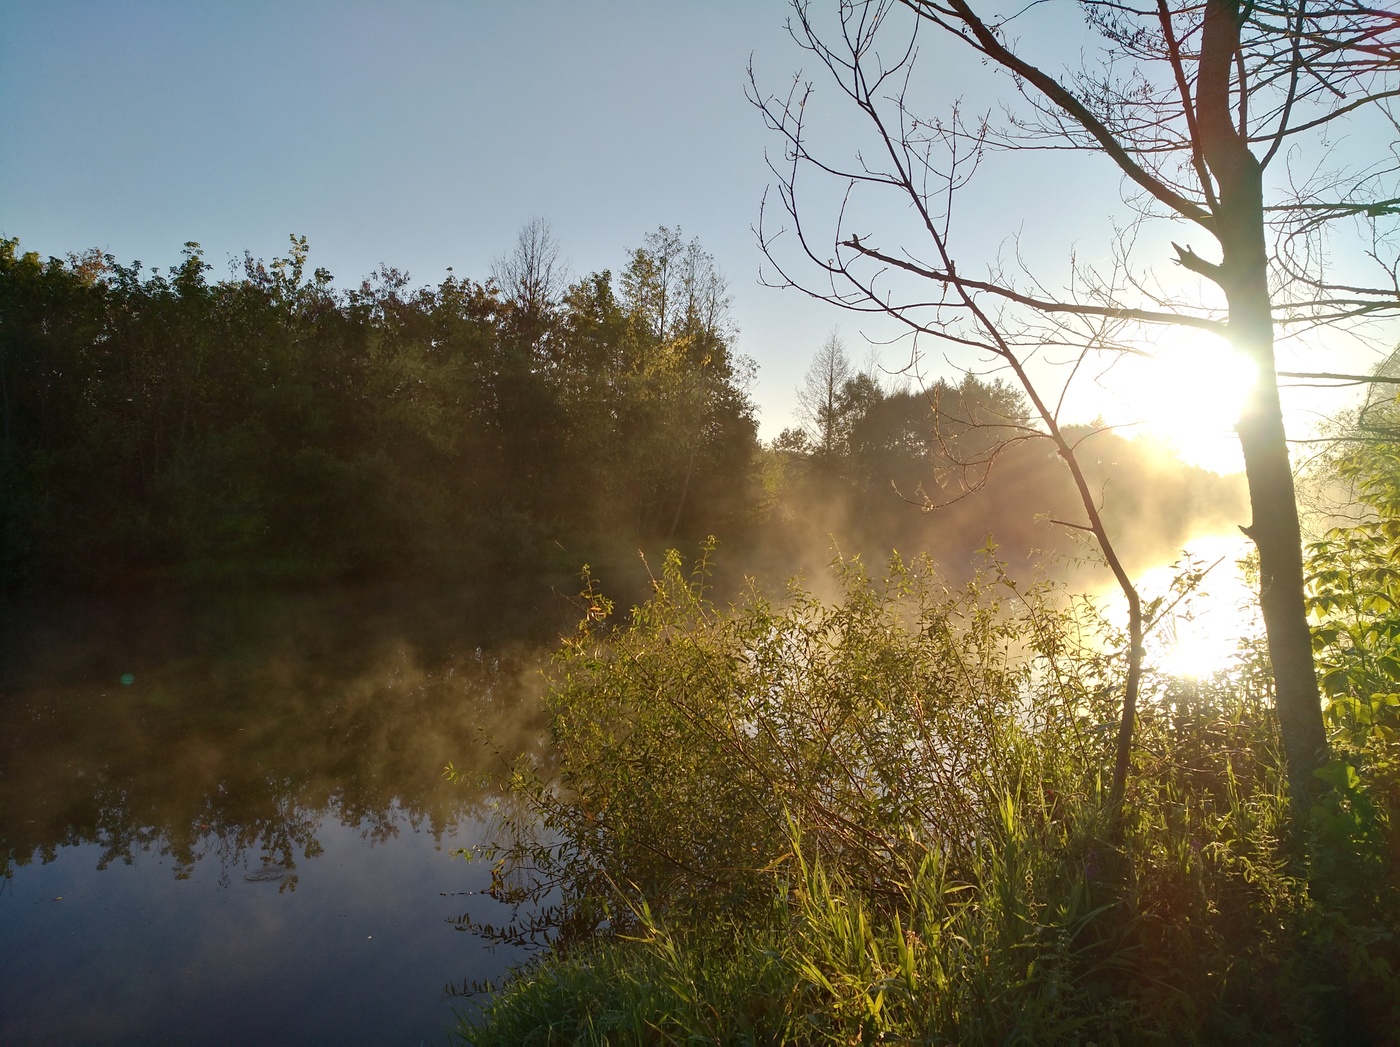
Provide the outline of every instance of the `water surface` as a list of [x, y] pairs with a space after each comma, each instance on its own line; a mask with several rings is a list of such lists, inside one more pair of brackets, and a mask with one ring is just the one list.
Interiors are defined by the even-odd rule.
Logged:
[[0, 998], [0, 1042], [67, 1043], [443, 1043], [456, 1011], [470, 1005], [449, 990], [499, 975], [521, 955], [456, 930], [460, 915], [499, 924], [510, 914], [482, 895], [490, 871], [452, 856], [452, 850], [478, 842], [497, 799], [489, 786], [443, 780], [447, 761], [470, 773], [498, 770], [538, 740], [537, 653], [550, 634], [549, 613], [483, 615], [481, 594], [363, 591], [212, 600], [128, 598], [50, 608], [7, 607], [0, 691]]

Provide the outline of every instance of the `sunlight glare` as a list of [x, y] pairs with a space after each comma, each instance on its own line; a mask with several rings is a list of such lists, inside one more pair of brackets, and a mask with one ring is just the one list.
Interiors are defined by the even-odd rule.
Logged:
[[[1243, 576], [1238, 562], [1252, 549], [1252, 544], [1239, 534], [1202, 537], [1188, 543], [1186, 550], [1202, 567], [1217, 563], [1194, 593], [1178, 605], [1179, 614], [1169, 616], [1147, 640], [1148, 659], [1159, 670], [1172, 676], [1199, 679], [1230, 667], [1241, 639], [1255, 630], [1256, 595]], [[1148, 597], [1168, 592], [1175, 570], [1171, 565], [1145, 572], [1139, 580], [1139, 590]]]
[[[1150, 668], [1174, 677], [1201, 679], [1231, 667], [1241, 639], [1257, 632], [1257, 600], [1255, 590], [1245, 581], [1239, 562], [1253, 547], [1241, 534], [1200, 536], [1187, 543], [1184, 551], [1202, 568], [1220, 561], [1205, 577], [1197, 589], [1177, 605], [1145, 639], [1145, 664]], [[1178, 572], [1177, 565], [1164, 565], [1139, 573], [1135, 582], [1144, 602], [1164, 596], [1163, 605], [1172, 603], [1171, 582]], [[1126, 614], [1126, 603], [1116, 590], [1105, 591], [1101, 602], [1108, 616], [1119, 618]]]
[[1168, 445], [1184, 462], [1220, 473], [1242, 471], [1243, 461], [1234, 427], [1258, 373], [1253, 363], [1235, 352], [1225, 341], [1194, 332], [1159, 342], [1151, 356], [1125, 358], [1103, 377], [1103, 385], [1120, 400], [1121, 421]]

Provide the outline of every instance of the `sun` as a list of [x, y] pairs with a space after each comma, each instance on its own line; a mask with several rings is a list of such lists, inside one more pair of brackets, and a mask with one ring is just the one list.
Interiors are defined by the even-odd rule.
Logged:
[[1225, 340], [1193, 331], [1165, 335], [1147, 353], [1121, 358], [1099, 381], [1107, 395], [1104, 419], [1166, 444], [1183, 462], [1220, 473], [1241, 472], [1243, 460], [1234, 427], [1257, 377], [1256, 366], [1233, 349]]

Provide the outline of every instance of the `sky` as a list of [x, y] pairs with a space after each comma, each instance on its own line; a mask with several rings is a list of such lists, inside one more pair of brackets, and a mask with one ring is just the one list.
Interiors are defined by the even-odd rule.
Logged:
[[800, 61], [784, 30], [786, 6], [774, 0], [551, 2], [214, 2], [90, 2], [5, 0], [0, 6], [0, 233], [47, 257], [96, 246], [125, 260], [172, 266], [186, 240], [200, 242], [218, 277], [246, 250], [266, 259], [286, 252], [289, 233], [308, 236], [312, 261], [351, 286], [385, 262], [408, 272], [415, 283], [436, 283], [447, 271], [483, 279], [532, 216], [547, 218], [574, 273], [621, 268], [630, 249], [660, 225], [678, 226], [712, 253], [731, 284], [740, 349], [761, 363], [756, 395], [766, 420], [786, 415], [808, 359], [842, 315], [758, 283], [759, 254], [752, 231], [768, 179], [763, 121], [744, 93], [750, 56], [772, 69], [775, 89], [787, 81]]
[[[548, 219], [574, 276], [624, 265], [627, 251], [660, 225], [676, 226], [711, 252], [730, 283], [739, 349], [760, 365], [753, 389], [766, 439], [794, 421], [795, 391], [814, 352], [836, 327], [858, 364], [891, 329], [760, 281], [762, 258], [754, 231], [771, 175], [764, 159], [782, 148], [744, 93], [751, 61], [764, 93], [784, 93], [799, 70], [819, 84], [810, 115], [832, 142], [859, 137], [857, 119], [788, 36], [783, 0], [593, 0], [587, 4], [544, 0], [402, 0], [391, 5], [360, 0], [177, 0], [4, 0], [0, 5], [0, 233], [45, 257], [93, 248], [163, 269], [176, 263], [185, 241], [198, 241], [219, 277], [247, 251], [266, 259], [285, 253], [291, 233], [309, 237], [312, 267], [327, 267], [341, 286], [353, 286], [383, 263], [408, 272], [414, 284], [437, 283], [452, 266], [457, 275], [484, 279], [531, 217]], [[1025, 250], [1107, 257], [1119, 194], [1117, 176], [1095, 158], [1044, 158], [1030, 181], [990, 162], [965, 219], [1003, 249], [1017, 236]], [[995, 104], [997, 87], [967, 57], [926, 43], [916, 87], [934, 113], [958, 100], [970, 108]], [[1034, 29], [1038, 44], [1072, 56], [1091, 42], [1076, 23], [1051, 14]], [[1091, 389], [1078, 414], [1145, 412], [1134, 395], [1157, 380], [1136, 378], [1110, 396]], [[1228, 420], [1201, 423], [1213, 442], [1197, 459], [1220, 470], [1238, 467]], [[908, 362], [907, 344], [876, 350], [886, 371]], [[931, 357], [925, 375], [951, 374], [951, 367]], [[886, 216], [894, 228], [908, 217], [897, 209]]]

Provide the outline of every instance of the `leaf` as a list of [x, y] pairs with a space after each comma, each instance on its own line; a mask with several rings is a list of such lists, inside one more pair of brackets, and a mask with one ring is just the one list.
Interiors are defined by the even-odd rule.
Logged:
[[1344, 792], [1352, 792], [1361, 784], [1355, 768], [1351, 763], [1341, 760], [1333, 760], [1325, 766], [1314, 771], [1314, 776], [1334, 788]]
[[1341, 668], [1336, 668], [1325, 673], [1321, 679], [1321, 683], [1324, 693], [1330, 696], [1335, 696], [1347, 693], [1349, 686], [1349, 681], [1347, 671]]

